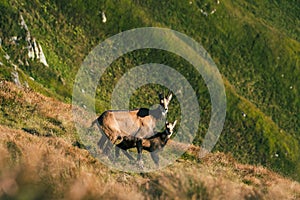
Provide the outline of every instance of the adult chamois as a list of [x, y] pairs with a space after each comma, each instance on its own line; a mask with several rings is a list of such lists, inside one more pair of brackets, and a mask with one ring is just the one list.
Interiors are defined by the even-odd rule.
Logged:
[[107, 154], [111, 148], [117, 141], [125, 136], [132, 136], [141, 138], [150, 137], [155, 134], [154, 133], [157, 121], [165, 117], [168, 111], [168, 106], [172, 97], [171, 92], [166, 98], [163, 94], [159, 94], [160, 105], [157, 109], [151, 110], [146, 108], [142, 108], [131, 110], [109, 110], [102, 113], [97, 119], [93, 121], [91, 127], [97, 124], [99, 129], [103, 134], [101, 138], [98, 143], [99, 148], [103, 150], [103, 147], [106, 141], [109, 140], [105, 151]]
[[169, 140], [173, 133], [174, 128], [177, 122], [177, 119], [173, 124], [168, 122], [165, 123], [165, 130], [161, 132], [159, 132], [152, 136], [148, 138], [140, 138], [132, 136], [124, 136], [122, 142], [117, 145], [116, 146], [116, 153], [115, 151], [116, 158], [118, 158], [120, 149], [121, 149], [126, 156], [131, 160], [134, 160], [132, 156], [127, 152], [128, 149], [136, 147], [138, 152], [138, 157], [137, 159], [140, 164], [142, 163], [142, 150], [146, 150], [146, 151], [150, 152], [151, 156], [152, 159], [157, 166], [159, 165], [159, 159], [158, 152], [166, 145], [168, 140]]

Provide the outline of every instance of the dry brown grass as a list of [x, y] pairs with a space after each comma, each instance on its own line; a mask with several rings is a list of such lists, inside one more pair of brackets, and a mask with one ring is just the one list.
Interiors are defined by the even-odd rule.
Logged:
[[125, 188], [122, 184], [117, 182], [113, 176], [113, 173], [107, 168], [90, 156], [87, 151], [75, 148], [60, 138], [51, 138], [32, 136], [22, 131], [9, 129], [11, 128], [0, 126], [1, 139], [0, 140], [0, 150], [1, 154], [0, 165], [0, 186], [1, 190], [0, 197], [5, 195], [20, 198], [31, 194], [35, 198], [48, 198], [83, 199], [88, 197], [101, 198], [120, 198], [124, 199], [128, 195], [138, 198], [139, 193], [134, 192], [138, 189], [133, 186], [129, 188]]
[[208, 154], [200, 163], [195, 161], [180, 161], [162, 170], [153, 173], [143, 174], [134, 174], [112, 171], [89, 155], [87, 151], [72, 146], [63, 139], [32, 136], [25, 132], [0, 126], [1, 137], [0, 142], [0, 197], [12, 197], [19, 199], [26, 197], [30, 199], [34, 198], [49, 199], [84, 199], [88, 198], [95, 199], [101, 198], [110, 199], [230, 199], [295, 199], [300, 198], [300, 184], [294, 181], [285, 178], [260, 166], [243, 165], [236, 162], [231, 156], [220, 153]]
[[299, 183], [285, 178], [260, 166], [244, 165], [236, 162], [230, 155], [226, 155], [223, 153], [214, 153], [208, 155], [202, 159], [201, 163], [202, 164], [190, 161], [178, 162], [168, 168], [163, 172], [158, 172], [155, 176], [151, 175], [150, 177], [151, 182], [158, 182], [157, 187], [162, 187], [164, 197], [168, 198], [177, 196], [180, 199], [192, 198], [193, 199], [300, 199], [300, 187]]

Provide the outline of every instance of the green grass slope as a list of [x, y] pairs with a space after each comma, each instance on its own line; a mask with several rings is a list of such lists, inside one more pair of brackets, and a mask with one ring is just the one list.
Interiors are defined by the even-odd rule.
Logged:
[[[17, 71], [22, 85], [26, 82], [34, 90], [67, 102], [71, 101], [73, 81], [82, 61], [91, 49], [108, 37], [123, 31], [139, 27], [150, 26], [167, 27], [184, 33], [201, 43], [212, 57], [224, 78], [227, 97], [227, 116], [223, 132], [215, 150], [230, 152], [240, 161], [245, 163], [262, 164], [300, 181], [299, 130], [299, 103], [300, 68], [299, 64], [300, 46], [300, 8], [297, 0], [285, 1], [271, 1], [265, 0], [257, 2], [248, 0], [224, 1], [207, 0], [175, 1], [139, 1], [135, 0], [109, 1], [64, 1], [36, 0], [30, 1], [16, 0], [0, 2], [0, 36], [1, 40], [0, 55], [0, 79], [12, 80], [11, 73]], [[128, 54], [116, 60], [100, 81], [96, 105], [99, 113], [109, 108], [110, 98], [113, 87], [121, 76], [132, 67], [145, 63], [156, 62], [172, 66], [188, 79], [196, 92], [203, 112], [197, 138], [193, 143], [199, 146], [207, 129], [210, 116], [210, 100], [208, 91], [202, 79], [186, 61], [170, 53], [146, 49]], [[22, 15], [31, 34], [43, 48], [49, 67], [45, 66], [37, 61], [28, 59], [25, 40], [26, 32], [20, 25], [20, 15]], [[22, 117], [11, 111], [21, 106], [12, 99], [1, 98], [1, 123], [16, 128], [32, 127], [11, 121]], [[147, 106], [156, 103], [156, 91], [165, 89], [155, 85], [139, 89], [130, 103], [132, 107]], [[179, 105], [175, 98], [171, 105], [170, 118], [174, 119], [179, 111]], [[39, 127], [39, 132], [45, 133], [50, 132], [55, 135], [61, 135], [59, 125], [55, 122], [52, 132]], [[100, 11], [105, 11], [108, 22], [102, 23]], [[16, 45], [12, 40], [13, 35], [19, 38]], [[38, 113], [32, 116], [32, 121], [38, 120]], [[144, 93], [148, 94], [147, 98], [140, 98]]]

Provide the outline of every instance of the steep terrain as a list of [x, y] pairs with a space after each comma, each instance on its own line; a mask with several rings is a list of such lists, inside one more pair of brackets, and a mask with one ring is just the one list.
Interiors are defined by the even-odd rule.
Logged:
[[[70, 124], [70, 106], [59, 102], [51, 98], [45, 97], [32, 91], [24, 91], [13, 84], [8, 82], [1, 82], [1, 90], [7, 92], [0, 95], [2, 99], [11, 99], [13, 94], [20, 106], [19, 115], [26, 116], [18, 126], [27, 126], [34, 118], [37, 124], [34, 129], [19, 130], [0, 125], [1, 136], [0, 141], [0, 199], [103, 199], [149, 199], [172, 199], [176, 197], [184, 199], [300, 199], [300, 183], [283, 177], [261, 166], [256, 166], [240, 164], [230, 155], [218, 152], [208, 155], [202, 159], [198, 159], [199, 148], [191, 145], [185, 156], [190, 159], [179, 159], [173, 164], [159, 171], [144, 174], [126, 173], [112, 170], [91, 156], [88, 151], [76, 147], [70, 142], [75, 141], [69, 135], [72, 128]], [[28, 104], [37, 105], [34, 114]], [[45, 135], [43, 131], [51, 129], [53, 135]], [[26, 115], [31, 112], [32, 118]], [[39, 120], [35, 119], [39, 114]]]
[[[299, 120], [300, 102], [299, 98], [300, 72], [299, 60], [300, 56], [300, 8], [298, 0], [284, 1], [276, 1], [265, 0], [257, 2], [246, 0], [233, 1], [229, 0], [153, 1], [124, 0], [120, 1], [93, 1], [35, 0], [31, 1], [17, 0], [5, 0], [0, 3], [0, 77], [1, 81], [0, 100], [0, 122], [4, 139], [10, 133], [29, 139], [36, 138], [38, 146], [49, 140], [66, 142], [57, 151], [65, 151], [68, 145], [83, 146], [73, 126], [70, 111], [74, 78], [83, 60], [90, 50], [108, 37], [123, 31], [138, 27], [153, 26], [170, 28], [184, 33], [202, 44], [217, 65], [223, 77], [227, 99], [227, 113], [225, 125], [221, 136], [214, 150], [229, 153], [242, 164], [262, 165], [294, 180], [300, 180], [300, 149]], [[200, 127], [193, 145], [200, 145], [207, 129], [210, 117], [210, 97], [205, 84], [189, 63], [175, 55], [159, 50], [144, 49], [126, 54], [115, 61], [100, 80], [97, 95], [96, 108], [99, 113], [110, 108], [110, 99], [113, 87], [124, 73], [135, 66], [146, 63], [161, 63], [171, 66], [187, 78], [196, 92], [202, 110]], [[148, 107], [156, 103], [156, 92], [167, 89], [156, 85], [148, 85], [139, 89], [132, 98], [131, 107]], [[238, 182], [244, 186], [231, 186], [241, 189], [246, 185], [253, 189], [244, 189], [248, 195], [274, 195], [259, 189], [262, 184], [270, 190], [266, 177], [275, 175], [271, 172], [267, 172], [257, 184], [239, 177]], [[172, 177], [186, 190], [182, 193], [188, 195], [190, 189], [212, 194], [213, 189], [201, 182], [193, 189], [185, 187], [186, 182], [181, 182], [170, 173], [170, 178], [149, 175], [153, 185], [167, 183], [161, 180], [172, 181]], [[5, 154], [18, 156], [18, 152], [26, 153], [29, 149], [13, 150], [23, 145], [21, 141], [12, 147], [2, 142]], [[169, 117], [173, 120], [180, 109], [175, 96], [171, 106]], [[178, 185], [169, 185], [161, 194], [171, 196]], [[175, 164], [179, 174], [190, 161]], [[192, 169], [206, 166], [204, 160], [202, 164], [191, 165]], [[24, 161], [15, 165], [23, 167], [31, 164]], [[247, 176], [234, 169], [234, 176]], [[51, 179], [51, 171], [47, 171], [46, 179]], [[196, 159], [192, 156], [186, 155], [185, 160]], [[134, 185], [134, 191], [141, 191], [139, 186]], [[103, 168], [104, 173], [115, 173]], [[28, 135], [28, 133], [41, 137], [41, 139]], [[74, 177], [70, 174], [67, 179], [71, 181]], [[73, 150], [80, 155], [83, 150]], [[36, 181], [44, 181], [40, 177], [36, 177]], [[225, 175], [232, 181], [231, 174]], [[221, 157], [226, 160], [230, 160], [227, 156]], [[5, 81], [13, 81], [14, 85]], [[215, 159], [218, 155], [210, 155]], [[219, 165], [217, 159], [214, 164]], [[93, 171], [89, 173], [103, 173]], [[251, 166], [241, 165], [246, 168]]]

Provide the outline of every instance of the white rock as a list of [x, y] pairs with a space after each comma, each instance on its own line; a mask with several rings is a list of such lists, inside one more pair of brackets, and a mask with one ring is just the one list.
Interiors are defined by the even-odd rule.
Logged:
[[16, 85], [20, 86], [21, 84], [19, 80], [19, 76], [17, 71], [15, 71], [11, 73], [13, 81]]
[[245, 118], [247, 115], [243, 112], [242, 111], [242, 116]]
[[200, 9], [200, 11], [204, 16], [208, 16], [208, 13], [206, 12], [202, 9]]
[[103, 10], [102, 13], [102, 22], [105, 23], [107, 22], [107, 19], [105, 14]]
[[39, 56], [40, 62], [46, 66], [47, 68], [49, 66], [46, 60], [46, 58], [43, 52], [42, 48], [40, 44], [38, 44], [39, 52]]
[[9, 40], [11, 44], [17, 44], [17, 40], [18, 40], [17, 36], [14, 36], [9, 39]]
[[20, 18], [21, 22], [20, 23], [21, 27], [25, 29], [27, 32], [28, 30], [28, 28], [24, 19], [22, 15], [20, 13]]
[[20, 59], [18, 59], [18, 63], [21, 65], [24, 65], [24, 62]]
[[26, 33], [25, 41], [29, 44], [28, 45], [26, 48], [28, 49], [28, 57], [33, 60], [35, 59], [35, 55], [37, 55], [35, 51], [36, 51], [35, 39], [33, 37], [33, 41], [31, 43], [31, 35], [27, 25], [22, 15], [20, 13], [20, 25], [22, 29], [25, 29]]
[[4, 56], [6, 60], [9, 60], [10, 58], [11, 57], [7, 54]]
[[35, 55], [37, 59], [40, 59], [40, 55], [39, 48], [38, 46], [35, 38], [32, 38], [33, 47]]
[[28, 51], [28, 58], [34, 60], [35, 56], [34, 50], [32, 46], [29, 46]]
[[18, 66], [16, 65], [17, 64], [11, 63], [15, 70], [17, 70]]

